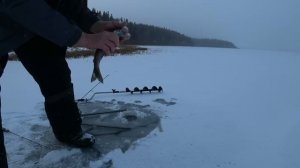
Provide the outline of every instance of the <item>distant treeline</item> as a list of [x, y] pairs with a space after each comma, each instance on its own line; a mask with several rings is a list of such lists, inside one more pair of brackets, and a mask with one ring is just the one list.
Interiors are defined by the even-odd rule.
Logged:
[[104, 11], [104, 12], [93, 9], [92, 10], [101, 20], [106, 21], [119, 20], [127, 22], [131, 35], [131, 39], [126, 42], [126, 44], [141, 45], [156, 45], [179, 46], [196, 46], [211, 47], [234, 48], [238, 48], [231, 42], [215, 39], [197, 39], [189, 37], [185, 35], [172, 30], [151, 25], [142, 24], [138, 24], [133, 22], [128, 21], [128, 19], [121, 18], [117, 19], [113, 17], [113, 15], [108, 12]]

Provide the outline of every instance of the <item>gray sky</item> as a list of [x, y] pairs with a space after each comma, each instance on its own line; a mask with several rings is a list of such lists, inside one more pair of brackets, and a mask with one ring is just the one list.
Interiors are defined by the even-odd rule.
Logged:
[[127, 18], [131, 21], [165, 27], [179, 32], [192, 37], [201, 38], [216, 38], [231, 41], [241, 48], [256, 49], [279, 50], [295, 51], [300, 52], [300, 0], [126, 0], [89, 0], [89, 7], [104, 11], [110, 11], [116, 17], [122, 17]]

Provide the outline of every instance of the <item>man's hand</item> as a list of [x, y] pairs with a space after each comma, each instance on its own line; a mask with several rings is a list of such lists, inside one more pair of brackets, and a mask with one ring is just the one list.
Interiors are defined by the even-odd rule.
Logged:
[[108, 55], [116, 50], [114, 49], [119, 46], [120, 42], [124, 41], [125, 39], [118, 37], [118, 35], [113, 31], [122, 29], [123, 27], [127, 25], [125, 22], [115, 21], [98, 21], [91, 27], [90, 31], [96, 34], [92, 34], [82, 33], [82, 34], [79, 40], [74, 46], [75, 47], [82, 47], [92, 49], [100, 49], [107, 55]]
[[125, 26], [127, 25], [127, 23], [118, 21], [99, 21], [95, 23], [94, 23], [90, 29], [91, 32], [93, 33], [97, 33], [105, 31], [109, 31], [112, 32], [116, 30], [120, 29]]
[[119, 38], [114, 32], [102, 31], [102, 32], [94, 34], [92, 34], [82, 33], [82, 34], [79, 40], [74, 46], [75, 47], [82, 47], [92, 49], [100, 49], [107, 55], [111, 54], [110, 53], [115, 51], [115, 48], [119, 46]]

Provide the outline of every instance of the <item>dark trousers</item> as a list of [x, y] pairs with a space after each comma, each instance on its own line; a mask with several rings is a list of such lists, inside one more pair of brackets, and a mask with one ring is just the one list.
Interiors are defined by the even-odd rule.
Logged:
[[[7, 168], [8, 166], [7, 161], [6, 152], [4, 144], [4, 138], [2, 128], [1, 110], [1, 96], [0, 99], [0, 168]], [[7, 62], [8, 55], [4, 55], [6, 56], [0, 56], [0, 77], [1, 77], [4, 70], [5, 66]], [[1, 91], [1, 86], [0, 88], [0, 93]]]
[[[2, 129], [2, 125], [1, 114], [0, 115], [0, 129], [1, 127], [0, 134], [0, 168], [6, 168], [8, 167], [6, 153], [4, 143], [4, 138]], [[0, 108], [1, 106], [1, 101], [0, 103]]]
[[15, 51], [19, 59], [28, 72], [29, 72], [40, 87], [42, 93], [45, 98], [46, 99], [57, 94], [62, 92], [68, 89], [72, 86], [71, 79], [71, 73], [67, 63], [65, 59], [66, 48], [60, 47], [44, 39], [39, 37], [35, 37], [35, 38], [31, 40], [19, 48]]
[[[66, 49], [65, 47], [61, 47], [51, 42], [40, 37], [36, 37], [14, 51], [25, 68], [32, 76], [38, 84], [45, 99], [45, 110], [53, 131], [57, 139], [64, 142], [68, 142], [74, 136], [81, 132], [81, 120], [79, 111], [76, 103], [74, 100], [73, 86], [71, 80], [71, 72], [65, 59]], [[2, 131], [0, 131], [0, 152], [5, 153]], [[3, 160], [7, 158], [3, 154]], [[5, 166], [1, 166], [1, 168]]]
[[47, 40], [37, 36], [16, 50], [15, 51], [19, 59], [28, 72], [29, 72], [38, 84], [42, 93], [45, 98], [45, 110], [53, 131], [57, 139], [61, 141], [66, 142], [76, 135], [81, 131], [81, 120], [79, 111], [77, 105], [74, 100], [74, 96], [73, 85], [71, 81], [71, 72], [69, 68], [65, 58], [66, 52], [66, 47], [61, 47]]

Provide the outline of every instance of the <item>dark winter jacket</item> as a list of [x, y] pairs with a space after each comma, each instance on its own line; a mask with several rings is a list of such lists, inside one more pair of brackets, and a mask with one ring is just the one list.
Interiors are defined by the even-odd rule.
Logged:
[[78, 41], [81, 35], [82, 31], [88, 32], [92, 24], [99, 20], [95, 15], [93, 15], [86, 5], [86, 0], [0, 0], [0, 56], [6, 54], [6, 53], [15, 49], [29, 40], [34, 36], [38, 35], [53, 42], [60, 46], [72, 46]]

